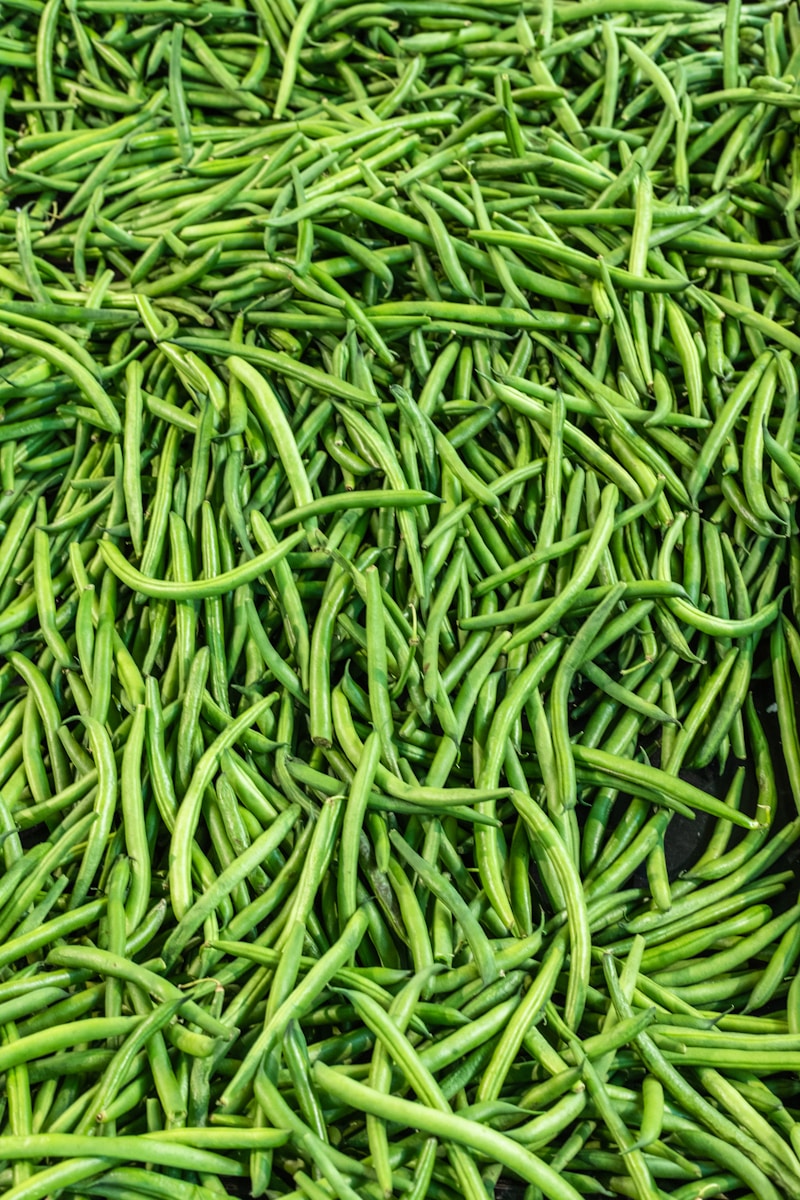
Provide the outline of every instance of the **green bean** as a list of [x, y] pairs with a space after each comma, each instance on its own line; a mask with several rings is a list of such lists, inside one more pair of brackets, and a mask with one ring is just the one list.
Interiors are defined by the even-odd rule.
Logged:
[[482, 978], [485, 983], [491, 983], [497, 976], [497, 969], [494, 957], [481, 927], [454, 887], [432, 870], [423, 858], [417, 854], [392, 831], [389, 837], [395, 849], [408, 864], [412, 867], [428, 889], [450, 909], [462, 928], [472, 950]]
[[378, 736], [384, 763], [394, 774], [401, 775], [393, 738], [393, 722], [388, 684], [388, 674], [383, 606], [379, 574], [376, 566], [370, 565], [365, 570], [366, 590], [366, 611], [369, 701], [373, 724]]
[[335, 564], [331, 571], [330, 580], [312, 632], [309, 681], [310, 729], [312, 740], [315, 745], [332, 746], [333, 725], [332, 721], [329, 667], [332, 648], [334, 623], [338, 612], [344, 605], [351, 590], [351, 579]]
[[350, 790], [343, 820], [340, 859], [340, 871], [337, 887], [337, 897], [340, 926], [346, 923], [357, 909], [356, 890], [359, 840], [367, 806], [370, 791], [373, 785], [381, 750], [381, 740], [376, 730], [367, 739], [364, 746], [364, 756], [359, 764]]
[[[121, 423], [117, 412], [107, 395], [96, 379], [84, 365], [58, 346], [51, 345], [38, 338], [32, 337], [9, 328], [4, 324], [0, 332], [0, 342], [20, 350], [39, 355], [66, 373], [92, 404], [93, 419], [101, 429], [107, 429], [113, 433], [121, 433]], [[15, 324], [21, 319], [3, 311], [0, 315], [6, 323], [11, 316]]]
[[300, 49], [305, 36], [317, 15], [319, 7], [319, 0], [306, 0], [299, 13], [297, 22], [292, 28], [285, 56], [278, 94], [273, 111], [273, 120], [279, 120], [290, 100], [299, 63]]
[[[771, 625], [780, 606], [780, 600], [773, 601], [762, 609], [740, 620], [715, 616], [704, 612], [679, 597], [666, 597], [666, 603], [675, 616], [684, 618], [693, 627], [718, 637], [728, 636], [745, 638]], [[669, 554], [681, 532], [686, 519], [686, 514], [679, 514], [672, 529], [664, 541], [658, 560], [659, 572], [665, 581], [670, 581], [669, 562]]]
[[[752, 863], [756, 863], [755, 871], [759, 871], [764, 863], [768, 865], [774, 860], [774, 856], [780, 854], [784, 840], [790, 841], [796, 831], [788, 826], [778, 837], [778, 847], [770, 843], [745, 860], [745, 867], [737, 865], [732, 874], [711, 885], [709, 889], [678, 899], [674, 904], [671, 919], [678, 919], [687, 913], [703, 907], [735, 892], [740, 883], [748, 881], [753, 870]], [[631, 925], [633, 932], [640, 932], [647, 929], [653, 922], [652, 916], [641, 915], [633, 918]]]
[[29, 689], [42, 721], [51, 761], [51, 768], [57, 792], [68, 786], [66, 764], [59, 740], [59, 730], [61, 719], [56, 700], [45, 677], [39, 669], [22, 655], [14, 651], [9, 651], [8, 660], [25, 681]]
[[[57, 627], [54, 586], [50, 568], [50, 552], [48, 535], [41, 527], [34, 530], [33, 545], [34, 586], [36, 599], [36, 608], [39, 618], [43, 636], [57, 661], [65, 668], [72, 665], [72, 657]], [[40, 513], [43, 510], [40, 500]]]
[[593, 662], [585, 662], [581, 668], [581, 673], [611, 698], [623, 704], [648, 719], [666, 724], [679, 725], [676, 715], [651, 702], [624, 686], [619, 684], [610, 676]]
[[800, 783], [800, 749], [795, 726], [792, 722], [794, 703], [789, 677], [787, 652], [783, 625], [779, 621], [773, 629], [770, 641], [773, 669], [773, 677], [777, 711], [785, 762], [788, 771], [789, 785], [797, 805], [798, 799], [798, 787]]
[[191, 870], [190, 866], [192, 838], [198, 822], [203, 794], [218, 765], [221, 754], [235, 743], [265, 709], [269, 702], [267, 698], [242, 712], [208, 747], [196, 764], [184, 796], [175, 814], [170, 847], [169, 865], [170, 889], [173, 908], [180, 921], [192, 906]]
[[632, 785], [637, 778], [646, 786], [646, 781], [651, 781], [650, 786], [662, 796], [663, 802], [668, 804], [673, 800], [712, 814], [718, 817], [725, 817], [744, 828], [754, 830], [758, 828], [758, 822], [732, 810], [695, 788], [676, 779], [668, 785], [666, 773], [657, 768], [627, 762], [617, 755], [608, 754], [604, 751], [578, 745], [573, 745], [573, 753], [577, 764], [598, 769]]
[[613, 484], [608, 484], [604, 490], [601, 510], [598, 522], [580, 560], [568, 583], [560, 594], [552, 600], [539, 617], [513, 636], [508, 646], [509, 651], [520, 645], [527, 644], [534, 638], [552, 628], [568, 610], [591, 580], [596, 571], [599, 561], [609, 542], [613, 526], [613, 514], [619, 493]]
[[[68, 1186], [73, 1183], [81, 1182], [95, 1175], [100, 1174], [107, 1160], [99, 1157], [81, 1157], [53, 1165], [37, 1172], [35, 1177], [8, 1191], [15, 1200], [34, 1200], [46, 1196], [51, 1187]], [[18, 1193], [14, 1198], [13, 1192]]]
[[[345, 423], [366, 445], [374, 462], [378, 463], [386, 475], [392, 487], [404, 490], [408, 486], [391, 443], [384, 441], [363, 417], [354, 410], [341, 410]], [[399, 510], [397, 517], [398, 524], [405, 540], [415, 587], [420, 596], [424, 596], [424, 577], [421, 556], [419, 552], [417, 527], [406, 510]]]
[[256, 405], [256, 414], [265, 429], [274, 437], [276, 446], [286, 469], [296, 504], [300, 506], [312, 503], [313, 498], [302, 461], [297, 450], [292, 431], [282, 412], [278, 400], [266, 379], [244, 360], [233, 354], [227, 361], [228, 368], [236, 378], [240, 379], [252, 396]]
[[776, 1158], [781, 1160], [791, 1172], [800, 1176], [800, 1165], [795, 1156], [783, 1140], [770, 1127], [768, 1123], [742, 1096], [740, 1092], [712, 1068], [700, 1071], [700, 1078], [712, 1095], [740, 1120], [751, 1135], [755, 1138]]
[[239, 880], [249, 875], [253, 867], [261, 862], [280, 845], [297, 820], [300, 809], [296, 806], [289, 806], [263, 834], [222, 872], [212, 887], [188, 910], [165, 943], [164, 956], [168, 965], [176, 959], [182, 948], [218, 904], [221, 897], [227, 894]]
[[478, 1101], [496, 1099], [502, 1088], [512, 1061], [518, 1052], [529, 1027], [553, 990], [557, 974], [563, 964], [563, 948], [556, 942], [546, 957], [539, 974], [513, 1015], [496, 1046], [480, 1082], [476, 1095]]
[[284, 1040], [284, 1052], [297, 1096], [303, 1114], [313, 1130], [321, 1140], [328, 1142], [327, 1131], [320, 1103], [310, 1079], [310, 1064], [307, 1045], [298, 1024], [293, 1021], [289, 1023]]
[[89, 736], [91, 749], [97, 772], [97, 786], [93, 807], [93, 822], [90, 829], [86, 847], [70, 898], [70, 908], [75, 909], [83, 902], [99, 868], [113, 820], [117, 801], [118, 779], [117, 765], [111, 741], [106, 729], [92, 716], [83, 717]]
[[[745, 961], [751, 945], [762, 949], [762, 943], [768, 946], [775, 936], [780, 937], [794, 922], [796, 915], [792, 909], [741, 940], [739, 946], [732, 950], [724, 950], [716, 955], [711, 955], [700, 965], [683, 968], [675, 967], [673, 971], [662, 971], [655, 974], [656, 983], [685, 985], [716, 974], [717, 960], [727, 965], [728, 961]], [[739, 951], [744, 946], [744, 958], [739, 959]]]
[[[299, 666], [302, 686], [307, 689], [309, 670], [309, 632], [300, 596], [288, 565], [284, 559], [277, 562], [273, 568], [277, 584], [280, 590], [286, 612], [286, 624]], [[252, 515], [252, 523], [254, 535], [265, 553], [276, 549], [278, 544], [269, 525], [260, 513], [254, 511]]]
[[26, 708], [23, 720], [22, 741], [22, 768], [30, 790], [36, 803], [45, 802], [50, 796], [50, 787], [40, 746], [41, 736], [41, 721], [32, 694], [29, 694], [26, 703]]
[[[562, 644], [559, 639], [554, 639], [537, 654], [519, 676], [499, 707], [493, 721], [487, 741], [485, 762], [480, 775], [481, 786], [494, 786], [499, 779], [508, 733], [523, 705], [530, 689], [539, 683], [556, 660]], [[514, 915], [508, 900], [503, 882], [497, 837], [490, 829], [484, 834], [476, 834], [476, 855], [484, 886], [498, 914], [513, 928]], [[488, 815], [493, 815], [492, 806], [485, 809]]]
[[208, 580], [190, 580], [179, 584], [147, 576], [129, 564], [117, 547], [112, 542], [102, 541], [99, 548], [109, 568], [120, 580], [133, 590], [155, 599], [184, 600], [194, 600], [223, 595], [232, 589], [257, 578], [297, 546], [305, 537], [304, 531], [298, 531], [286, 538], [272, 550], [261, 554], [248, 562]]
[[[765, 426], [762, 431], [762, 435], [765, 447], [769, 455], [781, 472], [785, 475], [787, 480], [795, 487], [800, 486], [800, 471], [797, 464], [792, 456], [770, 433]], [[775, 520], [774, 515], [770, 519]]]
[[32, 495], [28, 494], [21, 498], [12, 518], [5, 531], [0, 547], [0, 585], [4, 582], [12, 566], [32, 521], [36, 505], [36, 500]]
[[[339, 831], [343, 805], [343, 796], [337, 795], [325, 800], [311, 840], [308, 856], [300, 876], [289, 910], [289, 915], [294, 923], [304, 925], [309, 919], [315, 898], [318, 893], [333, 851], [334, 843]], [[285, 928], [278, 936], [277, 946], [282, 947], [286, 938], [290, 935], [291, 923], [287, 921]]]
[[266, 635], [250, 595], [246, 595], [244, 603], [247, 615], [247, 622], [250, 635], [263, 659], [265, 666], [272, 672], [276, 679], [294, 695], [301, 703], [305, 703], [305, 696], [302, 686], [290, 666], [277, 653]]
[[454, 1115], [439, 1113], [427, 1106], [394, 1097], [380, 1096], [364, 1085], [343, 1077], [320, 1062], [312, 1068], [320, 1088], [362, 1110], [404, 1124], [412, 1125], [438, 1137], [449, 1138], [467, 1147], [483, 1150], [519, 1173], [530, 1182], [542, 1187], [543, 1192], [557, 1200], [575, 1200], [578, 1194], [570, 1185], [560, 1179], [539, 1159], [501, 1134]]
[[143, 1044], [176, 1016], [180, 1006], [180, 998], [170, 1003], [161, 1005], [148, 1016], [140, 1021], [115, 1054], [90, 1098], [90, 1102], [84, 1110], [75, 1130], [76, 1135], [86, 1135], [96, 1122], [106, 1121], [107, 1111], [127, 1074], [134, 1058]]
[[242, 1104], [242, 1090], [256, 1073], [262, 1055], [280, 1037], [291, 1019], [300, 1017], [314, 1001], [330, 977], [350, 959], [366, 931], [367, 915], [361, 907], [348, 922], [340, 939], [324, 954], [320, 957], [308, 973], [305, 979], [276, 1010], [248, 1052], [233, 1078], [227, 1085], [220, 1099], [220, 1105], [233, 1111]]
[[727, 920], [721, 920], [713, 930], [690, 934], [660, 944], [645, 951], [642, 957], [642, 966], [648, 970], [664, 968], [674, 962], [691, 957], [695, 951], [699, 953], [730, 935], [750, 933], [759, 928], [770, 915], [770, 910], [765, 906], [753, 906], [753, 909], [746, 909]]
[[[26, 1064], [20, 1064], [7, 1073], [7, 1090], [9, 1125], [12, 1135], [23, 1136], [32, 1134], [32, 1110], [30, 1084]], [[14, 1164], [12, 1171], [12, 1184], [17, 1185], [23, 1184], [31, 1177], [32, 1171], [30, 1163], [20, 1162]], [[9, 1021], [4, 1028], [3, 1035], [4, 1042], [14, 1041], [18, 1035], [13, 1021]]]
[[[0, 219], [0, 803], [3, 1054], [24, 1050], [8, 1073], [5, 1137], [100, 1135], [142, 1143], [115, 1166], [99, 1145], [62, 1164], [38, 1147], [0, 1170], [11, 1196], [215, 1194], [225, 1173], [248, 1176], [253, 1195], [285, 1186], [300, 1198], [481, 1195], [513, 1174], [532, 1195], [655, 1194], [746, 1190], [772, 1200], [799, 1187], [792, 1068], [798, 1022], [797, 925], [788, 869], [800, 825], [779, 820], [779, 789], [800, 790], [792, 689], [800, 648], [786, 601], [800, 602], [800, 546], [791, 505], [800, 488], [794, 313], [800, 158], [794, 146], [800, 22], [794, 6], [612, 0], [487, 11], [467, 0], [439, 4], [262, 0], [231, 15], [218, 3], [17, 0], [0, 30], [0, 168], [8, 194]], [[679, 871], [676, 813], [695, 823], [699, 845]], [[144, 1136], [186, 1157], [139, 1171]], [[620, 982], [607, 956], [629, 955]]]
[[588, 649], [610, 614], [617, 606], [624, 591], [624, 584], [617, 584], [600, 603], [575, 636], [556, 670], [550, 695], [549, 712], [558, 781], [559, 801], [558, 810], [572, 809], [577, 801], [577, 785], [568, 728], [568, 696], [574, 674], [580, 669]]
[[693, 499], [697, 499], [697, 494], [704, 483], [724, 442], [738, 419], [747, 402], [756, 390], [770, 361], [770, 354], [761, 354], [735, 387], [714, 423], [705, 440], [687, 485]]
[[[181, 1146], [156, 1135], [145, 1135], [146, 1142], [134, 1137], [108, 1137], [105, 1157], [156, 1163], [160, 1165], [191, 1169], [191, 1162], [197, 1167], [204, 1166], [210, 1171], [221, 1171], [227, 1174], [240, 1174], [239, 1164], [219, 1154], [192, 1145], [185, 1152]], [[87, 1155], [95, 1144], [95, 1139], [87, 1135], [43, 1133], [17, 1137], [6, 1136], [2, 1144], [6, 1157], [14, 1159], [44, 1156], [72, 1158], [82, 1153]], [[77, 1162], [86, 1162], [78, 1157]], [[100, 1158], [100, 1163], [104, 1165], [104, 1159]]]
[[[637, 1045], [650, 1071], [677, 1100], [728, 1143], [735, 1126], [697, 1093], [666, 1060], [646, 1033], [640, 1033], [636, 1039]], [[620, 1015], [629, 1015], [631, 1010], [619, 991], [618, 984], [612, 975], [613, 967], [610, 958], [605, 958], [604, 964], [615, 1007]], [[747, 1136], [748, 1148], [755, 1162], [764, 1161], [763, 1151]], [[742, 1135], [739, 1131], [733, 1135], [736, 1143], [741, 1145]]]
[[126, 910], [126, 927], [129, 934], [139, 926], [148, 908], [151, 877], [149, 849], [147, 842], [143, 796], [141, 782], [141, 762], [144, 745], [147, 710], [144, 704], [137, 704], [130, 736], [124, 749], [120, 776], [122, 813], [125, 834], [126, 852], [131, 862], [131, 887]]
[[273, 519], [272, 527], [279, 530], [296, 523], [302, 523], [312, 517], [345, 510], [377, 507], [398, 508], [412, 508], [437, 503], [440, 498], [430, 492], [407, 490], [399, 493], [388, 489], [377, 490], [363, 489], [356, 492], [339, 493], [314, 500], [308, 505], [288, 511]]
[[50, 945], [54, 939], [60, 936], [67, 936], [77, 930], [84, 929], [88, 926], [105, 910], [105, 899], [91, 902], [68, 913], [63, 913], [41, 925], [37, 929], [22, 933], [17, 937], [11, 938], [6, 942], [0, 955], [0, 963], [4, 965], [21, 959], [44, 946]]
[[[433, 1076], [422, 1063], [407, 1038], [381, 1007], [364, 996], [353, 994], [353, 1002], [356, 1010], [380, 1039], [386, 1049], [401, 1067], [418, 1093], [425, 1101], [438, 1111], [448, 1113], [452, 1111]], [[467, 1196], [478, 1196], [483, 1187], [474, 1162], [460, 1147], [454, 1147], [448, 1152], [456, 1175]]]
[[[53, 947], [47, 957], [56, 965], [86, 967], [101, 974], [121, 978], [150, 992], [164, 1002], [177, 999], [180, 990], [155, 972], [131, 961], [94, 948], [70, 947]], [[180, 993], [185, 1002], [184, 1015], [213, 1037], [230, 1037], [232, 1029], [212, 1016], [199, 1004]], [[129, 1019], [120, 1017], [120, 1021]]]
[[636, 66], [651, 82], [666, 106], [676, 121], [680, 121], [683, 117], [673, 88], [668, 78], [658, 65], [648, 57], [635, 42], [623, 38], [622, 43], [626, 52]]
[[796, 928], [790, 928], [782, 937], [764, 970], [761, 978], [752, 990], [747, 1008], [753, 1010], [764, 1007], [782, 984], [788, 973], [792, 968], [800, 951], [800, 945]]

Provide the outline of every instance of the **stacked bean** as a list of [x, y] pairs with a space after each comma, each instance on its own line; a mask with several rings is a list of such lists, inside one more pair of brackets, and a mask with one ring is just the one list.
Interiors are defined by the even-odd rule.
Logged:
[[[0, 349], [0, 823], [0, 1070], [3, 1076], [0, 1182], [10, 1200], [50, 1196], [199, 1200], [216, 1196], [576, 1199], [577, 1195], [777, 1197], [799, 1195], [800, 911], [788, 862], [800, 825], [777, 810], [780, 786], [800, 805], [800, 750], [793, 694], [800, 661], [798, 278], [800, 11], [797, 4], [642, 0], [473, 4], [256, 0], [250, 5], [154, 0], [5, 0], [0, 29]], [[675, 833], [705, 821], [701, 846], [678, 876]]]

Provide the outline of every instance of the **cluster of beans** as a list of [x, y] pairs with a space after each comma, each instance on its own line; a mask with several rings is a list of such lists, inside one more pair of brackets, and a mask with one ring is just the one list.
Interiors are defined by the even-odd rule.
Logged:
[[800, 834], [800, 746], [794, 697], [800, 671], [800, 437], [800, 238], [800, 8], [795, 0], [474, 0], [1, 0], [0, 54], [0, 1189], [7, 1200], [203, 1200], [248, 1195], [305, 1200], [567, 1200], [611, 1194], [641, 1200], [782, 1200], [800, 1195], [800, 911], [791, 859]]

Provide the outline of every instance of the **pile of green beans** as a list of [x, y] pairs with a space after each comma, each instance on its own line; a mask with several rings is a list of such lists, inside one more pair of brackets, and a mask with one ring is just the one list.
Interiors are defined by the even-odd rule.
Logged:
[[[297, 1200], [567, 1200], [611, 1194], [641, 1200], [779, 1200], [800, 1195], [800, 907], [793, 861], [800, 830], [800, 624], [800, 382], [800, 6], [796, 0], [471, 0], [3, 0], [0, 15], [0, 1188], [7, 1200], [201, 1200], [248, 1195]], [[680, 850], [692, 821], [701, 832], [691, 853]]]

